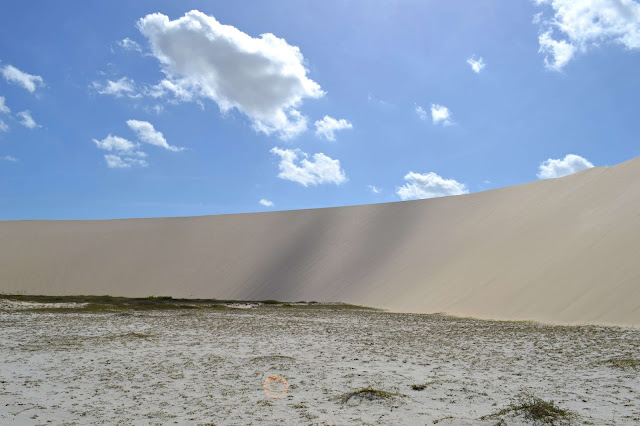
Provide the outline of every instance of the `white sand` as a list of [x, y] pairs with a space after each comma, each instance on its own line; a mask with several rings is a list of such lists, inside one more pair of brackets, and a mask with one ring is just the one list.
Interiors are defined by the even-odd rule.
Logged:
[[462, 196], [405, 202], [325, 209], [198, 217], [92, 221], [0, 221], [0, 292], [55, 295], [104, 294], [123, 296], [165, 296], [255, 300], [259, 299], [337, 301], [380, 307], [403, 312], [446, 312], [458, 315], [502, 319], [529, 319], [551, 322], [640, 326], [640, 158], [612, 167], [591, 169], [571, 176]]
[[[640, 330], [591, 326], [543, 326], [533, 323], [503, 323], [447, 317], [364, 311], [271, 307], [240, 309], [95, 314], [31, 313], [0, 307], [0, 425], [80, 424], [132, 424], [303, 425], [353, 425], [364, 424], [407, 425], [444, 425], [495, 425], [499, 419], [480, 421], [481, 416], [495, 413], [519, 401], [520, 395], [531, 394], [575, 414], [574, 424], [629, 425], [640, 423], [640, 367], [619, 368], [609, 360], [633, 358], [640, 352]], [[271, 399], [263, 392], [263, 381], [271, 375], [282, 375], [291, 387], [282, 399]], [[366, 401], [353, 398], [343, 405], [343, 395], [367, 387], [398, 394], [387, 400]], [[525, 419], [507, 417], [507, 425], [522, 425]], [[412, 390], [412, 385], [426, 384], [423, 391]]]

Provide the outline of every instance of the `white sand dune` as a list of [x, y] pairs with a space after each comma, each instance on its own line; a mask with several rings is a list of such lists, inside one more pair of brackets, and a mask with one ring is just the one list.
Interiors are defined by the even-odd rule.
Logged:
[[409, 312], [442, 312], [482, 318], [532, 320], [565, 323], [595, 323], [639, 326], [640, 322], [640, 158], [616, 166], [594, 168], [564, 178], [547, 180], [469, 195], [406, 202], [309, 210], [197, 217], [90, 221], [0, 221], [0, 292], [55, 295], [104, 294], [123, 296], [169, 295], [174, 297], [339, 301]]

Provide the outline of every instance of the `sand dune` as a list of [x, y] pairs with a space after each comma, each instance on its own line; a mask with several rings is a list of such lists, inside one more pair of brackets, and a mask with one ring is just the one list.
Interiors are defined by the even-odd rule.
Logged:
[[467, 195], [426, 200], [324, 209], [199, 217], [86, 221], [0, 221], [0, 292], [55, 295], [104, 294], [123, 296], [168, 295], [178, 297], [339, 301], [409, 312], [436, 312], [495, 319], [526, 319], [565, 323], [596, 323], [639, 326], [640, 320], [640, 158], [616, 166], [594, 168], [566, 177]]

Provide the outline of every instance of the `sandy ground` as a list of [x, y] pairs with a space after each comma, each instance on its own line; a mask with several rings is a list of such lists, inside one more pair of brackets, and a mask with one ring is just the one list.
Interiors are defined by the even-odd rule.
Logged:
[[[238, 309], [96, 313], [35, 312], [6, 304], [0, 308], [0, 424], [213, 424], [224, 425], [267, 424], [449, 424], [497, 424], [497, 419], [481, 421], [480, 417], [501, 410], [525, 394], [534, 395], [573, 412], [575, 424], [637, 424], [640, 420], [640, 384], [638, 367], [619, 365], [610, 360], [637, 358], [640, 351], [640, 330], [594, 326], [551, 326], [522, 322], [493, 322], [434, 315], [396, 314], [378, 311], [273, 307]], [[280, 400], [266, 396], [262, 383], [273, 374], [287, 379], [289, 390]], [[367, 387], [398, 394], [384, 400], [351, 399], [344, 404], [344, 394]], [[506, 418], [507, 424], [523, 424], [524, 418]], [[412, 390], [411, 385], [426, 384], [423, 391]]]
[[84, 221], [0, 221], [0, 293], [42, 295], [107, 295], [132, 297], [167, 296], [182, 298], [340, 302], [377, 307], [399, 312], [430, 313], [442, 312], [485, 319], [530, 320], [568, 324], [603, 324], [640, 327], [640, 214], [640, 158], [616, 166], [593, 168], [570, 176], [467, 195], [393, 203], [322, 209], [195, 217]]

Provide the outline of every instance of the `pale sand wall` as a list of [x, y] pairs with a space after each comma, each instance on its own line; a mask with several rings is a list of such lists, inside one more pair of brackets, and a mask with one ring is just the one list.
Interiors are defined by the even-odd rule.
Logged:
[[0, 221], [0, 292], [55, 295], [102, 294], [125, 296], [170, 295], [174, 297], [339, 301], [413, 312], [438, 312], [497, 319], [530, 319], [553, 322], [640, 325], [640, 158], [612, 167], [591, 169], [571, 176], [468, 195], [427, 200], [325, 209], [198, 217], [91, 221]]

